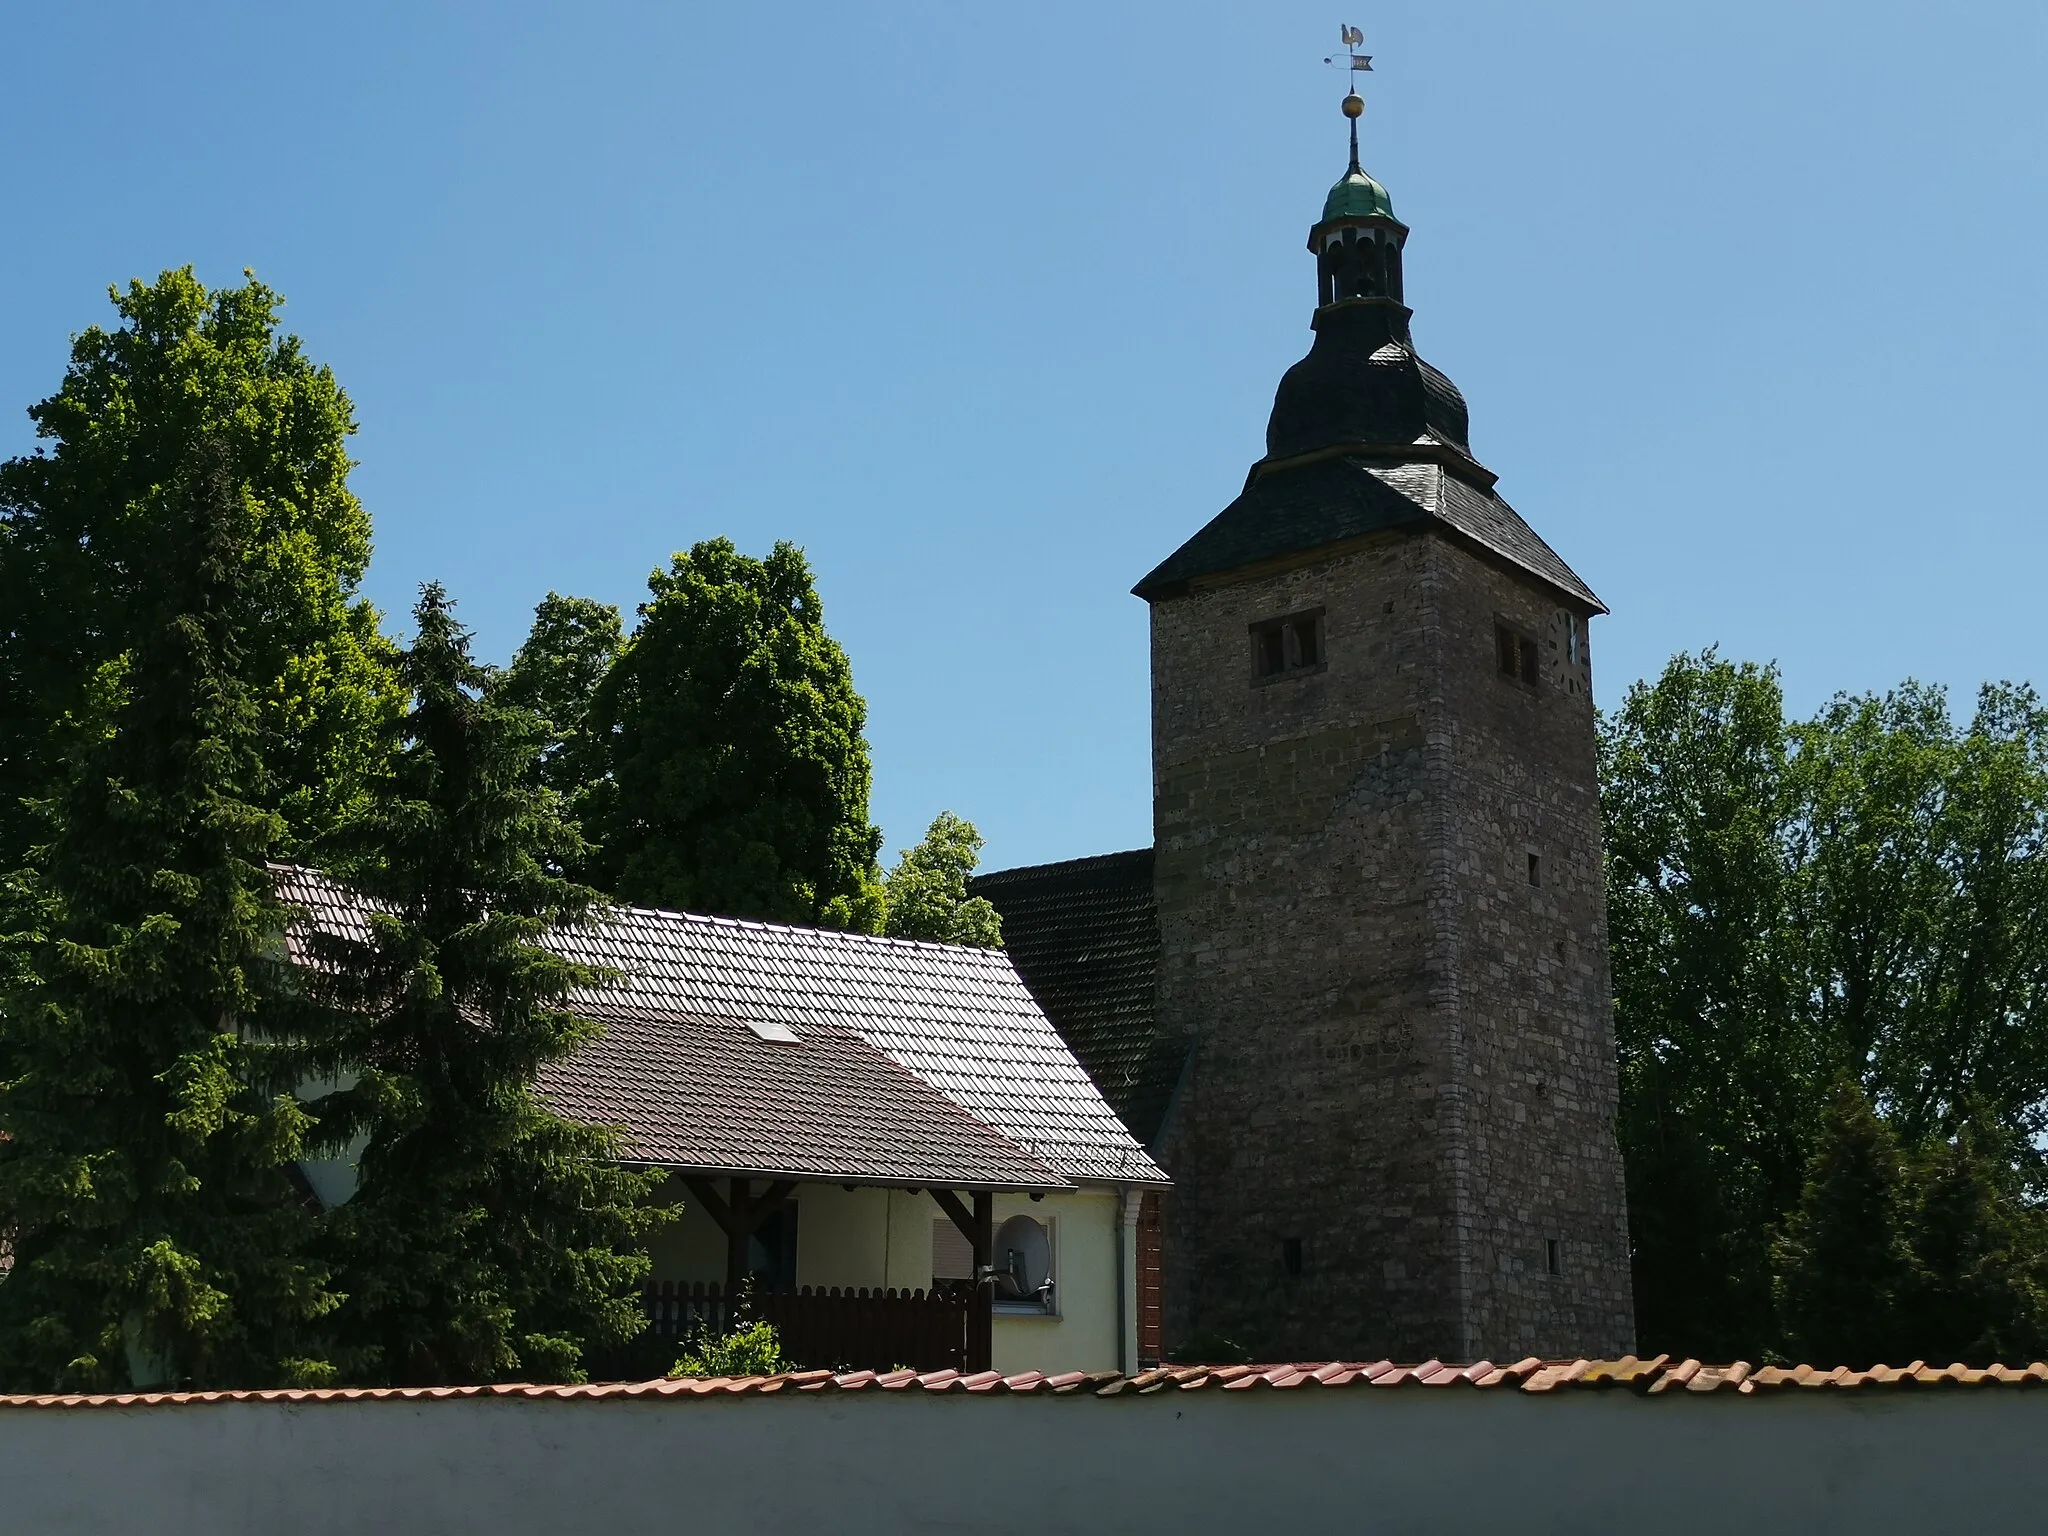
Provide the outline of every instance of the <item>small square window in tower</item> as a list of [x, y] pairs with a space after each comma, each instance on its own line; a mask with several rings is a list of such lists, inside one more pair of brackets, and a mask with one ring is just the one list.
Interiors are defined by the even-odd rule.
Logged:
[[1261, 621], [1250, 626], [1254, 683], [1318, 669], [1325, 663], [1321, 630], [1323, 609], [1309, 611]]
[[1497, 667], [1500, 676], [1517, 682], [1532, 691], [1537, 690], [1540, 674], [1539, 649], [1534, 639], [1505, 623], [1497, 621], [1495, 629]]

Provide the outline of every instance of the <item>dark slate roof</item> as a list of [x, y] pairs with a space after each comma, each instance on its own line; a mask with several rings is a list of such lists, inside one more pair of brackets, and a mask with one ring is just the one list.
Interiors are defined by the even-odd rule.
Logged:
[[1493, 490], [1496, 477], [1471, 455], [1467, 404], [1452, 380], [1419, 356], [1410, 337], [1411, 311], [1390, 297], [1339, 301], [1316, 310], [1312, 348], [1282, 377], [1269, 420], [1266, 457], [1254, 466], [1241, 496], [1133, 588], [1148, 601], [1180, 595], [1197, 579], [1221, 575], [1388, 529], [1434, 527], [1472, 542], [1597, 612], [1606, 609], [1582, 580]]
[[[1004, 952], [618, 906], [583, 928], [553, 933], [548, 945], [574, 960], [614, 972], [616, 981], [569, 998], [574, 1010], [600, 1021], [620, 1021], [646, 1051], [604, 1048], [565, 1080], [602, 1124], [622, 1124], [604, 1105], [643, 1105], [625, 1129], [650, 1141], [676, 1133], [690, 1114], [726, 1114], [725, 1124], [689, 1128], [707, 1147], [752, 1145], [787, 1134], [786, 1158], [823, 1156], [817, 1133], [780, 1122], [758, 1102], [736, 1099], [722, 1068], [700, 1084], [671, 1070], [702, 1060], [712, 1022], [778, 1024], [827, 1042], [815, 1067], [848, 1074], [840, 1092], [859, 1095], [893, 1085], [906, 1097], [880, 1121], [851, 1126], [838, 1149], [853, 1160], [833, 1173], [849, 1180], [882, 1178], [856, 1156], [871, 1139], [876, 1155], [917, 1123], [957, 1139], [957, 1126], [932, 1119], [934, 1098], [949, 1103], [1011, 1149], [1018, 1187], [1076, 1179], [1152, 1184], [1166, 1182], [1034, 1000]], [[307, 913], [308, 926], [358, 943], [367, 937], [366, 900], [311, 870], [278, 869], [280, 898]], [[995, 1149], [983, 1138], [975, 1155], [987, 1162]], [[306, 958], [304, 937], [293, 934], [294, 954]], [[901, 1072], [883, 1074], [876, 1058]]]
[[1277, 462], [1330, 448], [1363, 445], [1395, 450], [1423, 442], [1445, 444], [1468, 456], [1469, 413], [1465, 400], [1451, 379], [1417, 355], [1409, 335], [1407, 309], [1389, 299], [1338, 302], [1316, 311], [1311, 352], [1287, 371], [1277, 389], [1267, 433], [1267, 462]]
[[1188, 1037], [1161, 1030], [1155, 1012], [1160, 945], [1153, 891], [1154, 852], [1149, 848], [985, 874], [972, 882], [973, 893], [989, 900], [1001, 914], [1006, 946], [1020, 976], [1127, 1126], [1146, 1144], [1155, 1143], [1190, 1047]]
[[1594, 610], [1606, 611], [1597, 596], [1503, 499], [1490, 490], [1480, 490], [1441, 465], [1428, 462], [1389, 463], [1358, 456], [1338, 456], [1256, 474], [1242, 495], [1137, 585], [1134, 593], [1150, 601], [1179, 594], [1195, 581], [1394, 528], [1436, 528], [1472, 542]]
[[1069, 1182], [849, 1030], [815, 1023], [794, 1031], [795, 1042], [766, 1040], [737, 1018], [584, 1006], [580, 1011], [603, 1026], [603, 1034], [568, 1061], [544, 1069], [538, 1087], [561, 1113], [582, 1121], [623, 1127], [633, 1160], [725, 1174], [973, 1188], [1064, 1188]]

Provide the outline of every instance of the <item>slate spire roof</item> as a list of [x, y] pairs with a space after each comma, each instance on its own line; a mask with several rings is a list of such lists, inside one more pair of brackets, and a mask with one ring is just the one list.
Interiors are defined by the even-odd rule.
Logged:
[[1242, 494], [1132, 589], [1148, 601], [1173, 598], [1200, 582], [1392, 529], [1432, 529], [1523, 570], [1587, 613], [1606, 611], [1598, 597], [1494, 490], [1496, 476], [1471, 453], [1467, 404], [1452, 380], [1417, 354], [1410, 332], [1411, 311], [1399, 298], [1398, 251], [1406, 237], [1376, 181], [1377, 198], [1344, 192], [1354, 178], [1340, 180], [1310, 237], [1313, 251], [1350, 226], [1392, 247], [1386, 281], [1373, 295], [1336, 297], [1315, 310], [1311, 351], [1283, 375], [1269, 420], [1266, 456], [1252, 466]]

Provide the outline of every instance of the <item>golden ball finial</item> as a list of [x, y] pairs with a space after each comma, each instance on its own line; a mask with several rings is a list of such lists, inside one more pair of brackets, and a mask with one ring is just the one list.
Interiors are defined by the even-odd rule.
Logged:
[[1362, 116], [1365, 104], [1362, 98], [1357, 93], [1353, 92], [1344, 96], [1341, 106], [1344, 115], [1348, 118], [1355, 120]]

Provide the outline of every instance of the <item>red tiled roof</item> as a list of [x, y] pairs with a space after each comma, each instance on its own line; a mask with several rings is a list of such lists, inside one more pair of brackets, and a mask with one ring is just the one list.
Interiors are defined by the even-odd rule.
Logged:
[[1722, 1366], [1629, 1356], [1617, 1360], [1521, 1361], [1506, 1366], [1492, 1363], [1400, 1365], [1389, 1361], [1226, 1366], [1163, 1366], [1128, 1378], [1116, 1372], [965, 1374], [953, 1370], [832, 1373], [821, 1370], [762, 1377], [661, 1380], [564, 1386], [525, 1384], [432, 1388], [336, 1389], [0, 1396], [0, 1409], [120, 1407], [255, 1402], [299, 1403], [489, 1397], [572, 1401], [648, 1397], [722, 1397], [876, 1390], [976, 1394], [1125, 1396], [1218, 1388], [1225, 1391], [1322, 1388], [1429, 1388], [1514, 1389], [1527, 1393], [1622, 1389], [1644, 1396], [1679, 1390], [1746, 1395], [1796, 1389], [2029, 1387], [2048, 1384], [2048, 1364], [1932, 1367], [1924, 1362], [1858, 1371], [1807, 1366], [1753, 1367], [1744, 1361]]

